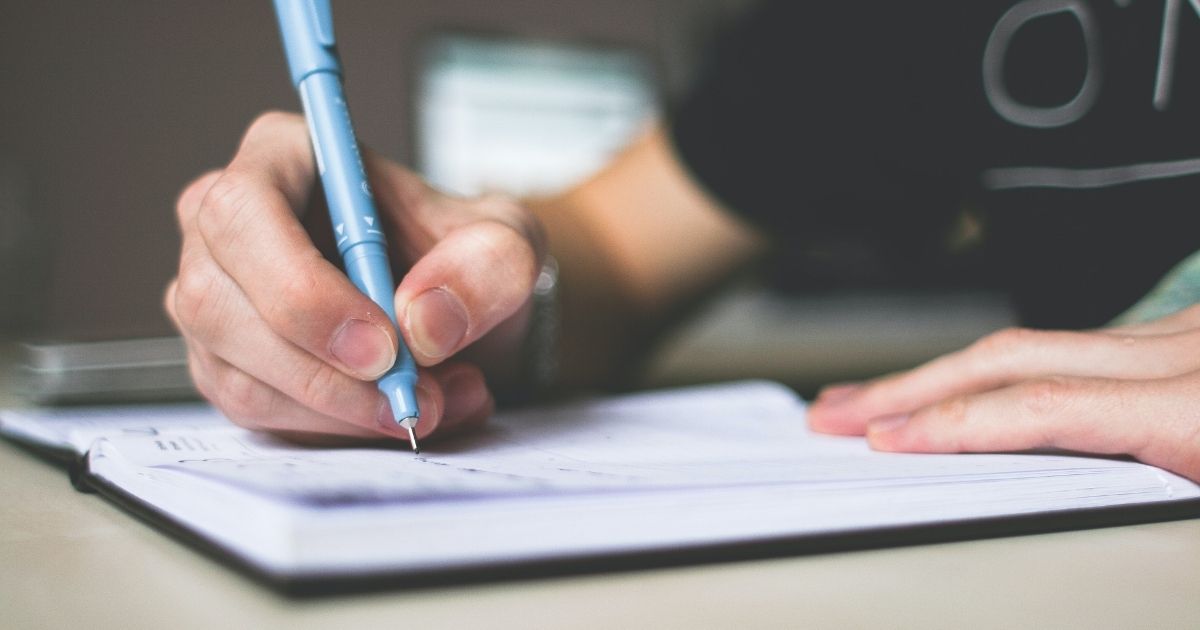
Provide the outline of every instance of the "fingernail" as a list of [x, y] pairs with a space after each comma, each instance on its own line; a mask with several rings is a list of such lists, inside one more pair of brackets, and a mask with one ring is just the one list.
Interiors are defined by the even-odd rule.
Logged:
[[436, 405], [433, 395], [425, 386], [418, 382], [416, 389], [416, 394], [420, 411], [420, 419], [416, 428], [416, 433], [421, 440], [425, 438], [437, 430], [441, 422], [443, 415], [441, 411]]
[[848, 399], [863, 388], [862, 384], [840, 384], [829, 386], [821, 390], [813, 404], [830, 405], [836, 405]]
[[479, 379], [473, 377], [469, 374], [460, 374], [451, 378], [444, 388], [445, 404], [444, 419], [450, 426], [470, 417], [477, 412], [486, 404], [489, 396], [487, 389]]
[[390, 338], [383, 329], [367, 321], [355, 319], [351, 319], [337, 332], [330, 346], [330, 353], [346, 366], [364, 379], [376, 379], [389, 369], [396, 361], [396, 354]]
[[[419, 382], [415, 388], [420, 415], [416, 428], [416, 432], [419, 439], [423, 439], [435, 431], [440, 424], [442, 414], [436, 406], [432, 394]], [[397, 424], [393, 408], [384, 396], [377, 414], [376, 420], [382, 431], [388, 435], [408, 440], [409, 436], [406, 429]]]
[[394, 413], [390, 403], [386, 397], [381, 397], [381, 401], [376, 420], [381, 430], [385, 433], [390, 436], [407, 439], [408, 437], [406, 430], [397, 424]]
[[900, 429], [909, 421], [911, 414], [904, 413], [886, 416], [870, 421], [868, 425], [868, 433], [873, 434], [885, 434]]
[[459, 299], [447, 290], [438, 288], [428, 290], [416, 297], [406, 308], [406, 322], [410, 333], [413, 350], [431, 360], [443, 359], [455, 350], [466, 334], [468, 321], [465, 308]]

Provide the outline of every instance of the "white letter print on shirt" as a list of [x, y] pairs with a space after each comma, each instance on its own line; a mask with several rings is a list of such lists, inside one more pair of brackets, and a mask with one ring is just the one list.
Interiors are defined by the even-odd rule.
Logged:
[[[1091, 11], [1082, 0], [1025, 0], [1013, 6], [999, 19], [988, 39], [983, 56], [983, 83], [986, 97], [993, 110], [1008, 122], [1025, 127], [1048, 128], [1065, 126], [1082, 118], [1093, 106], [1099, 94], [1101, 80], [1099, 26]], [[1060, 105], [1048, 107], [1033, 106], [1021, 103], [1012, 97], [1004, 83], [1004, 61], [1013, 37], [1019, 29], [1033, 20], [1060, 13], [1069, 13], [1075, 17], [1082, 29], [1086, 50], [1087, 68], [1082, 86], [1072, 99]], [[1116, 0], [1121, 4], [1132, 0]]]
[[[1100, 70], [1101, 59], [1098, 26], [1093, 15], [1082, 0], [1024, 0], [1011, 8], [1002, 16], [989, 37], [984, 55], [983, 72], [985, 93], [990, 105], [1002, 118], [1016, 125], [1038, 128], [1049, 128], [1071, 124], [1086, 115], [1096, 101], [1101, 81]], [[1017, 102], [1009, 93], [1003, 81], [1004, 61], [1014, 34], [1033, 19], [1064, 12], [1072, 14], [1082, 26], [1087, 51], [1088, 67], [1083, 84], [1076, 96], [1066, 103], [1055, 107], [1036, 107]], [[986, 169], [980, 177], [985, 188], [992, 190], [1033, 188], [1093, 189], [1150, 180], [1200, 175], [1200, 157], [1092, 168], [1068, 168], [1049, 166], [1005, 166]], [[1185, 0], [1164, 0], [1161, 35], [1152, 103], [1156, 111], [1167, 111], [1171, 98], [1180, 25]], [[1128, 8], [1135, 0], [1112, 0], [1120, 9]], [[1200, 0], [1187, 0], [1196, 14], [1200, 16]]]
[[[985, 94], [994, 111], [1012, 124], [1037, 128], [1051, 128], [1071, 124], [1086, 115], [1097, 99], [1101, 81], [1101, 57], [1098, 25], [1088, 6], [1081, 0], [1024, 0], [1011, 7], [995, 25], [985, 48], [983, 63], [983, 78]], [[1004, 61], [1015, 32], [1033, 20], [1060, 13], [1068, 13], [1074, 16], [1083, 30], [1088, 65], [1083, 84], [1076, 96], [1066, 103], [1052, 107], [1039, 107], [1023, 104], [1013, 99], [1004, 83]], [[1158, 111], [1165, 111], [1169, 106], [1172, 90], [1179, 26], [1185, 1], [1200, 15], [1200, 0], [1168, 0], [1164, 0], [1159, 52], [1154, 84], [1153, 105]], [[1130, 6], [1134, 0], [1113, 0], [1121, 9]]]
[[[1178, 28], [1182, 6], [1184, 0], [1165, 0], [1162, 30], [1160, 40], [1160, 47], [1153, 102], [1155, 108], [1160, 111], [1165, 111], [1169, 104], [1173, 79], [1176, 50], [1176, 43], [1178, 39]], [[1196, 14], [1200, 14], [1200, 0], [1189, 0]], [[1127, 7], [1133, 0], [1115, 0], [1120, 7]]]

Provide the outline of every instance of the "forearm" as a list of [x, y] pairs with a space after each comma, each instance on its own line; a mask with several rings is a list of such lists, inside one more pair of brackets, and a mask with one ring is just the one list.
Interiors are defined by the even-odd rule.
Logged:
[[533, 201], [530, 205], [545, 226], [552, 253], [559, 261], [561, 332], [559, 343], [560, 384], [567, 388], [590, 387], [620, 384], [665, 322], [672, 320], [683, 307], [712, 289], [762, 249], [763, 239], [723, 210], [690, 179], [676, 159], [665, 133], [657, 128], [642, 136], [600, 173], [579, 186], [555, 198]]
[[598, 235], [589, 228], [582, 209], [567, 196], [531, 202], [534, 213], [542, 220], [548, 233], [551, 253], [557, 261], [559, 273], [556, 299], [557, 335], [553, 350], [557, 364], [554, 388], [567, 391], [612, 386], [618, 378], [616, 367], [636, 354], [634, 343], [644, 335], [646, 323], [615, 264]]

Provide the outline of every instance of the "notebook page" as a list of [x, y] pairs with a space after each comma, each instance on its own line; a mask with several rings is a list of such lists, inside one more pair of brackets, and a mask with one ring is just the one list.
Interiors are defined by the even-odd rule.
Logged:
[[797, 430], [803, 431], [803, 403], [784, 387], [755, 382], [632, 396], [534, 411], [499, 414], [484, 429], [449, 443], [429, 443], [421, 455], [413, 455], [405, 443], [394, 442], [394, 448], [357, 448], [327, 449], [299, 447], [266, 435], [233, 428], [201, 435], [186, 431], [168, 432], [142, 439], [134, 437], [109, 440], [125, 459], [137, 465], [215, 480], [250, 492], [315, 505], [447, 497], [538, 493], [549, 490], [591, 491], [634, 487], [709, 484], [713, 481], [695, 478], [689, 466], [715, 463], [707, 449], [712, 441], [711, 420], [704, 429], [696, 422], [710, 414], [737, 413], [747, 421], [726, 440], [734, 455], [754, 462], [776, 453], [779, 438]]
[[[489, 429], [478, 452], [427, 452], [415, 457], [405, 449], [313, 449], [293, 446], [261, 434], [234, 428], [221, 431], [166, 431], [154, 436], [110, 438], [111, 447], [139, 466], [204, 479], [265, 497], [310, 506], [379, 505], [436, 499], [621, 491], [732, 487], [778, 484], [799, 484], [815, 488], [873, 488], [962, 484], [966, 486], [988, 481], [1110, 475], [1105, 491], [1117, 493], [1133, 490], [1166, 499], [1195, 493], [1194, 487], [1156, 469], [1127, 461], [1048, 455], [909, 455], [871, 452], [860, 438], [832, 438], [797, 432], [795, 445], [725, 445], [718, 458], [700, 449], [662, 450], [640, 459], [635, 448], [628, 453], [595, 451], [584, 454], [566, 447], [536, 446], [507, 437], [505, 428]], [[619, 431], [605, 435], [618, 441]]]
[[[93, 455], [93, 472], [131, 484], [227, 545], [280, 567], [354, 568], [472, 561], [524, 553], [530, 557], [763, 537], [1200, 496], [1196, 485], [1150, 467], [1127, 461], [1046, 455], [913, 455], [872, 453], [861, 439], [813, 435], [805, 427], [802, 403], [779, 386], [750, 383], [638, 396], [497, 416], [486, 430], [414, 456], [405, 449], [315, 449], [292, 446], [266, 436], [235, 429], [106, 440]], [[414, 527], [423, 530], [421, 549], [396, 550], [393, 531]]]
[[1166, 494], [1172, 487], [1155, 469], [1124, 461], [1067, 456], [990, 454], [954, 456], [876, 453], [861, 439], [812, 434], [805, 425], [803, 403], [776, 386], [755, 383], [701, 388], [499, 415], [484, 429], [452, 443], [434, 444], [415, 457], [399, 442], [393, 449], [319, 449], [298, 447], [265, 435], [236, 429], [199, 438], [184, 431], [115, 442], [127, 458], [141, 465], [206, 478], [258, 494], [315, 505], [401, 501], [431, 498], [690, 487], [741, 486], [751, 484], [792, 483], [843, 487], [967, 483], [991, 479], [1040, 478], [1135, 470]]
[[70, 450], [77, 454], [84, 454], [93, 442], [100, 437], [154, 435], [167, 430], [189, 431], [228, 426], [228, 421], [210, 406], [197, 403], [182, 403], [162, 405], [135, 405], [80, 407], [47, 407], [12, 409], [0, 409], [0, 433], [42, 446]]

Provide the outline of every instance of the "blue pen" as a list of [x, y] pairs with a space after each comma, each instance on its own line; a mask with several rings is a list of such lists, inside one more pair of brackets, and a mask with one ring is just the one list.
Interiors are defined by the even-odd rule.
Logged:
[[[384, 310], [398, 331], [393, 299], [394, 284], [387, 255], [385, 236], [381, 229], [342, 89], [341, 66], [336, 50], [331, 7], [328, 0], [274, 0], [292, 80], [302, 100], [317, 164], [327, 199], [338, 248], [348, 275], [354, 284]], [[396, 422], [408, 432], [414, 452], [420, 453], [415, 433], [419, 412], [414, 389], [417, 379], [416, 364], [400, 337], [398, 356], [394, 366], [379, 379], [378, 386], [390, 402]]]

